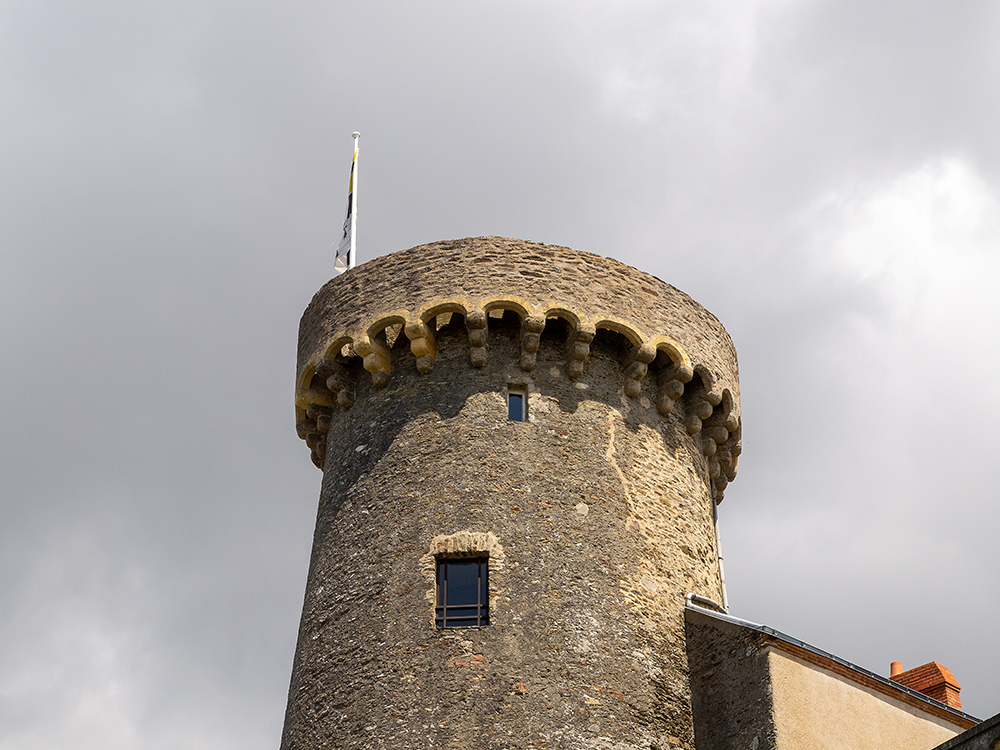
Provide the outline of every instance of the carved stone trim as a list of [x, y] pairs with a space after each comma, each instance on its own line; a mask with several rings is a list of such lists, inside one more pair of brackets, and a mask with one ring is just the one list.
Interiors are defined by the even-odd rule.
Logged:
[[[432, 539], [428, 554], [431, 558], [444, 557], [474, 557], [484, 555], [497, 558], [497, 571], [501, 570], [505, 558], [502, 547], [497, 538], [492, 532], [476, 532], [468, 530], [463, 530], [449, 535], [438, 535]], [[423, 564], [426, 554], [421, 560]]]
[[490, 609], [494, 610], [495, 591], [500, 582], [499, 575], [503, 570], [506, 559], [504, 549], [493, 532], [482, 532], [467, 530], [462, 530], [452, 534], [435, 536], [431, 541], [428, 552], [420, 558], [419, 563], [422, 576], [429, 586], [425, 596], [430, 603], [430, 621], [434, 624], [434, 606], [436, 602], [436, 560], [443, 557], [452, 558], [488, 556], [488, 565], [490, 577]]

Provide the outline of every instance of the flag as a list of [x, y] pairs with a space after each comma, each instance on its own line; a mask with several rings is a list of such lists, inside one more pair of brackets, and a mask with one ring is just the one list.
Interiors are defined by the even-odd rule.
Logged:
[[357, 190], [356, 181], [358, 154], [358, 144], [360, 133], [356, 132], [353, 134], [355, 145], [350, 176], [348, 202], [341, 238], [336, 252], [334, 268], [338, 275], [350, 268], [354, 267], [356, 259], [356, 245], [355, 241], [356, 229], [356, 206]]

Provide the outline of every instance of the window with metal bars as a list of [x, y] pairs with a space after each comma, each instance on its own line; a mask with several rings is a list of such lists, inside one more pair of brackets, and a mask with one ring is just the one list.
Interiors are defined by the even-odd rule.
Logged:
[[525, 391], [512, 387], [508, 387], [508, 417], [510, 421], [518, 421], [520, 422], [527, 421], [527, 401]]
[[489, 624], [489, 607], [488, 556], [475, 558], [438, 558], [437, 563], [437, 594], [435, 620], [438, 628], [485, 626]]

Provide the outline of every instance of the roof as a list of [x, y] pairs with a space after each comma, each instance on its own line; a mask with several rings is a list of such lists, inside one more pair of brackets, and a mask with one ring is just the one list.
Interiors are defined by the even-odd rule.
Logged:
[[937, 716], [971, 728], [980, 723], [980, 719], [927, 696], [910, 687], [877, 674], [791, 636], [767, 626], [744, 620], [694, 604], [689, 600], [686, 605], [688, 610], [760, 634], [767, 644], [866, 687]]
[[1000, 741], [1000, 714], [997, 714], [972, 728], [938, 746], [932, 750], [986, 750], [986, 748], [995, 748]]

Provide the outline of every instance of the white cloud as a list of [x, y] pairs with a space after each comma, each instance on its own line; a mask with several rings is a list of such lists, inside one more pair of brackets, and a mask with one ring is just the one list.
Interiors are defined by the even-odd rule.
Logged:
[[[732, 597], [751, 619], [760, 619], [881, 672], [891, 659], [903, 658], [911, 666], [935, 658], [959, 674], [972, 710], [989, 704], [988, 670], [960, 642], [989, 638], [989, 623], [1000, 615], [993, 535], [1000, 517], [990, 486], [999, 442], [994, 426], [1000, 421], [1000, 358], [994, 333], [1000, 321], [1000, 203], [996, 190], [963, 158], [943, 155], [885, 179], [853, 184], [829, 191], [797, 219], [797, 247], [781, 260], [792, 269], [784, 281], [803, 290], [783, 297], [787, 307], [774, 317], [806, 320], [802, 340], [773, 347], [784, 356], [780, 385], [774, 378], [779, 368], [768, 369], [770, 393], [757, 394], [775, 414], [762, 415], [744, 388], [744, 412], [770, 420], [771, 429], [754, 435], [763, 465], [757, 477], [751, 441], [743, 468], [747, 493], [735, 488], [730, 522], [725, 524]], [[975, 610], [957, 613], [949, 602], [954, 596], [976, 600]]]
[[644, 124], [665, 116], [679, 117], [685, 122], [725, 119], [748, 92], [758, 45], [758, 30], [762, 14], [787, 2], [764, 0], [746, 3], [711, 2], [694, 5], [647, 3], [643, 13], [622, 13], [619, 3], [594, 3], [588, 10], [582, 34], [596, 54], [589, 59], [599, 83], [604, 107], [619, 116], [624, 115]]
[[901, 462], [911, 463], [944, 435], [966, 435], [971, 439], [955, 460], [964, 463], [994, 441], [989, 425], [997, 421], [1000, 386], [992, 375], [1000, 366], [1000, 352], [993, 344], [1000, 319], [1000, 298], [996, 288], [1000, 273], [1000, 201], [995, 190], [960, 158], [942, 156], [884, 182], [829, 194], [813, 210], [815, 243], [808, 248], [816, 277], [864, 289], [871, 303], [858, 307], [830, 334], [828, 367], [842, 366], [842, 378], [865, 386], [856, 389], [856, 398], [881, 424], [892, 425], [896, 435], [885, 443]]
[[875, 285], [893, 312], [897, 326], [909, 319], [911, 327], [962, 339], [984, 322], [968, 315], [972, 312], [996, 316], [1000, 311], [1000, 300], [994, 289], [1000, 264], [1000, 205], [996, 192], [963, 160], [953, 157], [935, 159], [886, 182], [828, 194], [811, 210], [813, 222], [818, 222], [814, 251], [823, 272], [849, 276], [858, 281]]

